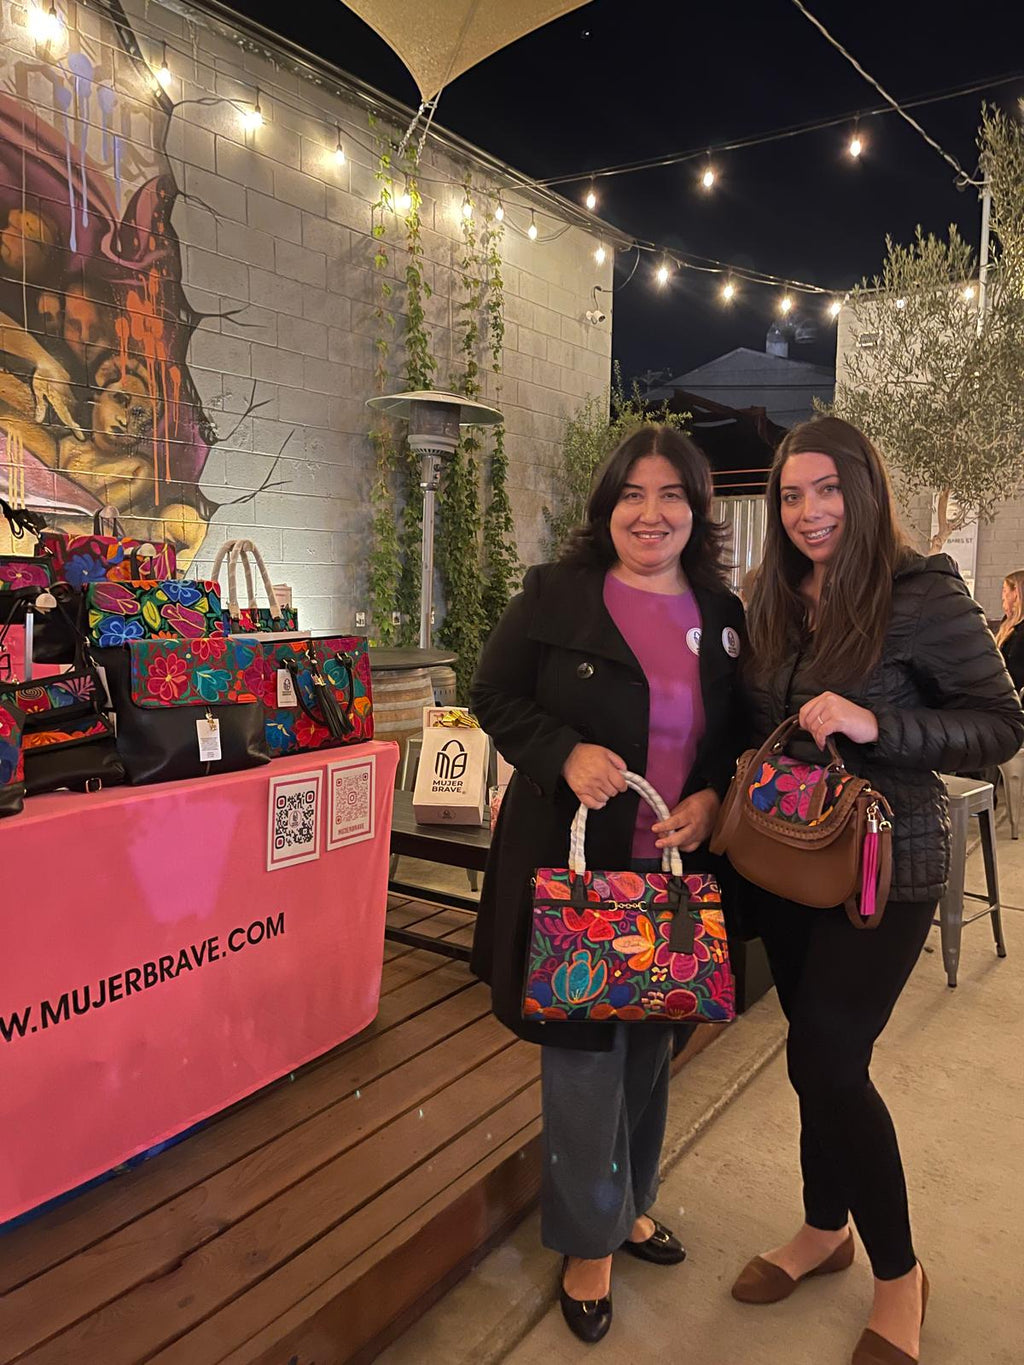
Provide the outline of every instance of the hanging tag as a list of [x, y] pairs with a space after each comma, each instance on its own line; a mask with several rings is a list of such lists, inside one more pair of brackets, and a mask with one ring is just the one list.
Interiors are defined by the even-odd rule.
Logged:
[[280, 668], [277, 672], [277, 707], [282, 708], [295, 708], [299, 704], [296, 696], [293, 676], [288, 668]]
[[211, 762], [220, 761], [222, 757], [219, 720], [209, 716], [196, 720], [200, 762]]

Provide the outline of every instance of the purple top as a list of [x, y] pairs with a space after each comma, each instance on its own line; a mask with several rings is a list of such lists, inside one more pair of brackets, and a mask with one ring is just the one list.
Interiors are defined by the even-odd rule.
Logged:
[[[609, 573], [605, 579], [603, 598], [607, 610], [643, 670], [649, 686], [649, 725], [646, 780], [660, 793], [670, 809], [677, 804], [692, 768], [706, 726], [699, 674], [700, 611], [691, 591], [669, 596], [629, 586]], [[632, 844], [633, 859], [661, 857], [650, 828], [657, 817], [641, 799]]]

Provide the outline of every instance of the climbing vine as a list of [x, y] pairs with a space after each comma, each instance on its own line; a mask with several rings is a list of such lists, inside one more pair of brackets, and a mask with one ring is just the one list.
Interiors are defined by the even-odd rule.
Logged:
[[[508, 461], [504, 448], [505, 426], [501, 423], [494, 429], [489, 482], [489, 499], [483, 521], [483, 578], [482, 609], [487, 632], [493, 629], [504, 610], [521, 573], [521, 566], [516, 548], [515, 529], [507, 487]], [[505, 333], [504, 310], [504, 283], [501, 252], [504, 224], [491, 212], [486, 216], [483, 240], [487, 278], [486, 312], [491, 365], [497, 379], [496, 400], [500, 408], [502, 357]]]

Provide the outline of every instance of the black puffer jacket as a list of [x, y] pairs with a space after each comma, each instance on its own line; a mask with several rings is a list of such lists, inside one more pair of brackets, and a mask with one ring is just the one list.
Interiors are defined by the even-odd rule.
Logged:
[[[875, 744], [857, 745], [838, 736], [838, 746], [850, 771], [869, 779], [888, 799], [894, 811], [892, 901], [929, 901], [942, 896], [949, 870], [949, 826], [945, 790], [937, 774], [977, 770], [1005, 761], [1024, 744], [1024, 716], [999, 651], [981, 613], [948, 555], [914, 556], [895, 577], [892, 614], [879, 664], [858, 688], [833, 688], [825, 661], [812, 665], [804, 653], [795, 653], [785, 666], [766, 679], [747, 678], [754, 743], [760, 743], [785, 717], [797, 713], [805, 703], [826, 689], [838, 692], [876, 714], [880, 733]], [[821, 762], [820, 752], [809, 742], [791, 747], [793, 755]]]

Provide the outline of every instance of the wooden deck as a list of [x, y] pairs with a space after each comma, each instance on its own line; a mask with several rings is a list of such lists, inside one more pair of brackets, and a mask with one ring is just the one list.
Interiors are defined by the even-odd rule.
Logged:
[[[221, 1116], [177, 1146], [0, 1238], [0, 1363], [7, 1365], [331, 1365], [370, 1360], [512, 1227], [539, 1191], [539, 1060], [537, 1050], [513, 1039], [489, 1014], [489, 996], [463, 966], [429, 952], [387, 945], [379, 1018], [357, 1038]], [[468, 943], [471, 915], [397, 897], [389, 910], [390, 923]]]

